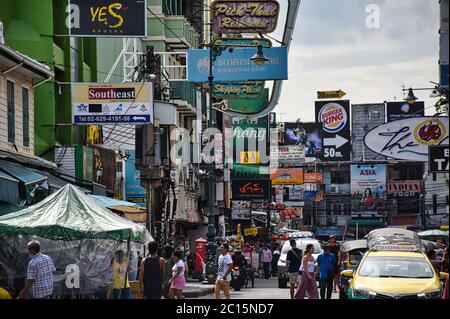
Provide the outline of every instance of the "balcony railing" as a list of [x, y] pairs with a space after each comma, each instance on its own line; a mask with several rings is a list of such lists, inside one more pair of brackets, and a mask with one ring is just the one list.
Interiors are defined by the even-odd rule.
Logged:
[[170, 81], [170, 100], [183, 100], [190, 104], [194, 107], [197, 108], [196, 93], [195, 87], [193, 84], [183, 81]]

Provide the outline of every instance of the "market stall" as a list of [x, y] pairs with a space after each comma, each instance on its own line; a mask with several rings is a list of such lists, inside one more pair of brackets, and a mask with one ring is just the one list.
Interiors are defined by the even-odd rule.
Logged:
[[35, 238], [41, 242], [41, 251], [52, 258], [56, 268], [54, 275], [54, 296], [61, 298], [92, 298], [105, 297], [106, 288], [111, 279], [111, 262], [116, 251], [122, 249], [129, 257], [131, 246], [135, 243], [146, 244], [152, 240], [151, 236], [145, 227], [125, 219], [98, 205], [90, 198], [74, 186], [69, 184], [39, 203], [18, 212], [5, 215], [0, 217], [0, 262], [4, 263], [9, 288], [16, 293], [23, 287], [26, 274], [27, 265], [30, 259], [26, 246], [28, 241]]

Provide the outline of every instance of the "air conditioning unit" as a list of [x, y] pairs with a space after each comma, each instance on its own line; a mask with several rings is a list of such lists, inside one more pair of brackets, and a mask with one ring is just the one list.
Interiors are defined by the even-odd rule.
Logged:
[[327, 218], [327, 225], [332, 225], [336, 224], [337, 217], [335, 216], [330, 216], [328, 217]]
[[340, 193], [339, 192], [339, 185], [335, 184], [331, 184], [329, 187], [329, 193], [334, 194]]

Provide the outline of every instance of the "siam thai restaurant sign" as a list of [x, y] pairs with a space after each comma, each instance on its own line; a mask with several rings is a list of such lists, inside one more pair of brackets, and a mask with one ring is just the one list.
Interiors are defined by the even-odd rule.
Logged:
[[263, 0], [251, 1], [218, 0], [213, 2], [212, 6], [213, 32], [220, 33], [270, 33], [275, 31], [279, 13], [279, 3], [276, 1], [265, 1]]

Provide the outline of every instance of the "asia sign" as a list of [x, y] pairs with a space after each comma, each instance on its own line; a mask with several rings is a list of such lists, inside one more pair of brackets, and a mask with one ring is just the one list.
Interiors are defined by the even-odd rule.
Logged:
[[386, 165], [382, 164], [366, 164], [362, 165], [351, 165], [350, 173], [351, 175], [351, 192], [352, 212], [376, 212], [384, 209], [384, 207], [386, 196], [386, 173], [387, 175]]
[[295, 168], [297, 169], [272, 169], [270, 172], [270, 177], [272, 185], [294, 185], [303, 184], [304, 180], [303, 179], [303, 169], [299, 168]]
[[147, 124], [152, 122], [153, 118], [153, 87], [152, 83], [133, 83], [111, 84], [83, 83], [77, 83], [72, 85], [72, 123], [80, 125], [105, 124]]
[[448, 117], [420, 117], [416, 118], [409, 118], [391, 122], [377, 126], [366, 134], [364, 138], [364, 142], [367, 147], [373, 151], [384, 156], [397, 159], [404, 160], [420, 161], [425, 162], [429, 160], [428, 156], [429, 146], [434, 145], [448, 144], [449, 134], [449, 121]]
[[212, 3], [211, 13], [213, 26], [213, 32], [218, 33], [230, 33], [234, 34], [247, 33], [271, 33], [276, 29], [279, 12], [279, 5], [278, 1], [268, 0], [238, 1], [228, 0], [217, 0]]
[[318, 101], [315, 103], [316, 117], [316, 121], [321, 124], [323, 143], [323, 150], [321, 159], [324, 161], [350, 161], [350, 154], [351, 150], [350, 143], [350, 121], [349, 100], [337, 101]]
[[416, 102], [412, 104], [405, 102], [389, 102], [386, 104], [387, 112], [387, 121], [389, 122], [406, 118], [415, 117], [424, 117], [424, 102]]
[[301, 146], [304, 150], [306, 157], [316, 157], [320, 156], [323, 147], [322, 142], [321, 134], [320, 125], [316, 123], [284, 123], [285, 130], [284, 143], [286, 145], [292, 145]]
[[[256, 52], [256, 48], [235, 48], [232, 53], [227, 50], [223, 51], [216, 59], [213, 64], [213, 74], [215, 82], [234, 82], [247, 81], [270, 80], [284, 80], [288, 79], [287, 48], [285, 45], [280, 47], [264, 48], [263, 53], [268, 60], [264, 65], [256, 65], [251, 59]], [[209, 59], [210, 53], [208, 49], [192, 49], [187, 51], [187, 81], [195, 83], [208, 83], [209, 67], [210, 64]]]
[[430, 173], [449, 173], [449, 145], [448, 144], [444, 145], [430, 146], [429, 148], [429, 169]]
[[137, 37], [147, 37], [147, 4], [146, 0], [93, 0], [89, 1], [83, 0], [69, 0], [70, 7], [73, 12], [73, 16], [69, 16], [72, 22], [69, 31], [69, 36], [82, 37], [118, 37], [122, 38]]
[[263, 199], [267, 199], [269, 195], [270, 188], [270, 184], [268, 180], [251, 180], [247, 181], [235, 180], [232, 183], [232, 200], [240, 200]]

